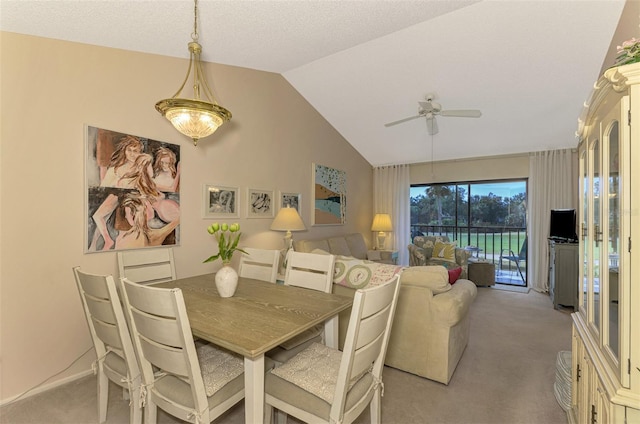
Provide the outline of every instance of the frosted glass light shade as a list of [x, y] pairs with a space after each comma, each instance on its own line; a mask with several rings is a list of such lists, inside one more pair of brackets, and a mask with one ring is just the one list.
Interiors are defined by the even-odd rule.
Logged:
[[199, 139], [210, 135], [217, 130], [217, 128], [230, 119], [231, 113], [223, 107], [206, 102], [189, 99], [172, 98], [159, 101], [155, 108], [166, 117], [179, 132], [193, 139], [195, 146]]

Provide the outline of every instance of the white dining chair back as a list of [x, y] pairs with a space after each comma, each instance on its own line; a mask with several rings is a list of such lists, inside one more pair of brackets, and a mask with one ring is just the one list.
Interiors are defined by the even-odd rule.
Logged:
[[280, 251], [274, 250], [251, 248], [247, 247], [242, 249], [247, 253], [242, 253], [240, 260], [238, 273], [240, 277], [250, 278], [267, 281], [276, 284]]
[[81, 271], [79, 267], [74, 267], [73, 272], [97, 356], [96, 365], [97, 372], [98, 414], [100, 423], [106, 423], [109, 386], [109, 380], [127, 390], [132, 400], [130, 404], [130, 424], [141, 424], [142, 412], [138, 401], [141, 382], [141, 376], [128, 327], [113, 277], [109, 275], [105, 276], [89, 274]]
[[198, 358], [202, 347], [196, 348], [188, 319], [182, 291], [176, 288], [168, 289], [136, 284], [123, 277], [121, 281], [122, 297], [129, 317], [134, 344], [140, 363], [142, 373], [143, 385], [145, 423], [155, 423], [157, 419], [157, 407], [182, 420], [194, 423], [209, 423], [244, 398], [244, 375], [242, 371], [227, 381], [213, 393], [209, 392], [229, 370], [229, 365], [243, 370], [243, 360], [208, 344], [201, 345], [207, 347], [206, 354], [211, 360], [201, 364]]
[[117, 252], [117, 256], [120, 278], [126, 278], [131, 281], [141, 284], [154, 284], [174, 280], [176, 279], [176, 273], [172, 248], [149, 248], [147, 249], [125, 250]]
[[[356, 290], [343, 352], [316, 343], [286, 363], [268, 373], [265, 380], [265, 401], [267, 405], [266, 416], [272, 416], [270, 409], [275, 408], [304, 422], [340, 423], [347, 424], [352, 423], [369, 405], [371, 422], [379, 424], [381, 420], [381, 407], [382, 371], [399, 292], [399, 277], [398, 274], [386, 283], [372, 288]], [[326, 380], [317, 385], [318, 376], [328, 376]], [[335, 388], [327, 393], [329, 386]]]
[[289, 253], [285, 275], [284, 284], [286, 285], [306, 288], [320, 291], [328, 293], [332, 292], [332, 287], [335, 259], [335, 255], [329, 255], [298, 252], [293, 251]]
[[[330, 293], [332, 289], [333, 276], [335, 257], [331, 255], [324, 255], [291, 251], [289, 254], [284, 282], [285, 285], [298, 287]], [[325, 323], [317, 325], [297, 335], [267, 352], [266, 356], [279, 364], [285, 362], [315, 342], [326, 343], [328, 339], [337, 341], [338, 327], [337, 317]]]

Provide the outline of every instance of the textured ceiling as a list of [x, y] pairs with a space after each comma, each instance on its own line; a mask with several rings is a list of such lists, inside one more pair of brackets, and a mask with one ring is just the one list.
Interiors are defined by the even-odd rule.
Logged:
[[[200, 0], [200, 40], [206, 61], [281, 73], [373, 166], [518, 153], [576, 146], [575, 132], [582, 105], [599, 74], [624, 6], [624, 0], [498, 1], [308, 0], [286, 1]], [[7, 31], [177, 57], [187, 57], [186, 42], [193, 25], [193, 2], [189, 0], [163, 1], [50, 0], [46, 1], [6, 0], [0, 1], [0, 29]], [[425, 119], [418, 119], [386, 129], [384, 123], [418, 114], [418, 102], [433, 91], [444, 109], [481, 109], [482, 118], [438, 117], [439, 134], [428, 137]]]

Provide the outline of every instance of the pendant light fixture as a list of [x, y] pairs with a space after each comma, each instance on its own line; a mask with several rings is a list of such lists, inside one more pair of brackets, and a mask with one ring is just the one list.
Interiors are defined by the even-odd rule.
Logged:
[[[189, 65], [185, 79], [179, 89], [173, 97], [159, 101], [155, 106], [159, 113], [166, 117], [179, 132], [191, 138], [196, 146], [199, 139], [209, 136], [220, 126], [231, 119], [232, 115], [230, 111], [217, 104], [213, 96], [205, 78], [200, 57], [203, 48], [198, 42], [198, 0], [194, 0], [194, 31], [191, 36], [192, 40], [188, 45], [190, 56]], [[193, 83], [193, 96], [189, 98], [179, 97], [191, 75]], [[201, 92], [204, 97], [201, 98]]]

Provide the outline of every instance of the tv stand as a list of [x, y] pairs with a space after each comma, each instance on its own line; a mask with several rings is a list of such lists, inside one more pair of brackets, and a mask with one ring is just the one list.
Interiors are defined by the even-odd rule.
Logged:
[[560, 242], [552, 238], [548, 239], [549, 247], [549, 273], [548, 277], [549, 293], [555, 309], [560, 305], [565, 306], [570, 306], [576, 311], [579, 305], [578, 300], [578, 243], [567, 241]]

